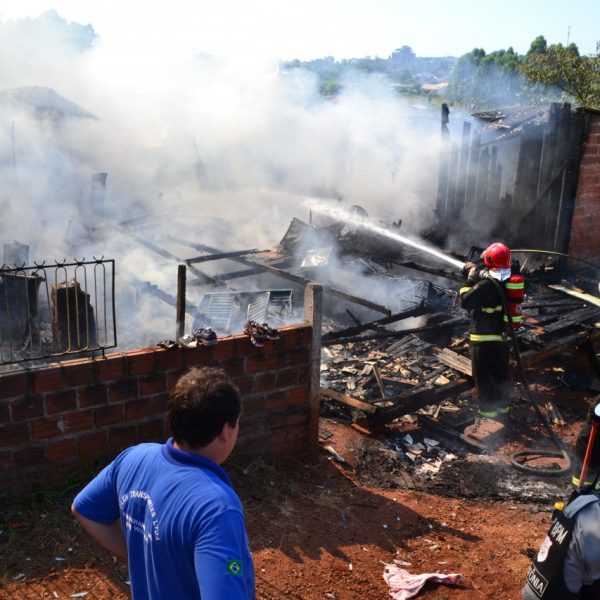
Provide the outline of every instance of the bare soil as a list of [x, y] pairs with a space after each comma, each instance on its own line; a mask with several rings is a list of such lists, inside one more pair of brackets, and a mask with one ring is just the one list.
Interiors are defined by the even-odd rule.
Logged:
[[[426, 600], [517, 599], [531, 558], [547, 531], [552, 504], [569, 491], [568, 478], [538, 478], [518, 473], [508, 462], [508, 456], [518, 448], [538, 446], [545, 435], [531, 407], [518, 401], [513, 419], [507, 424], [503, 438], [490, 446], [490, 452], [478, 457], [456, 448], [456, 460], [447, 461], [439, 472], [418, 475], [414, 466], [398, 459], [387, 440], [411, 430], [415, 438], [422, 434], [415, 425], [401, 422], [384, 435], [365, 435], [341, 419], [322, 418], [322, 428], [327, 434], [321, 445], [333, 447], [343, 462], [324, 449], [317, 461], [268, 464], [258, 460], [246, 465], [227, 464], [246, 509], [248, 530], [255, 563], [258, 599], [385, 599], [389, 591], [383, 579], [384, 565], [397, 561], [412, 573], [434, 572], [462, 574], [464, 584], [457, 586], [427, 584], [418, 597]], [[78, 483], [56, 495], [44, 491], [6, 503], [0, 522], [0, 599], [45, 599], [78, 597], [101, 600], [130, 598], [126, 566], [102, 550], [70, 518], [68, 506]], [[541, 377], [536, 392], [555, 401], [567, 423], [555, 431], [571, 446], [594, 394], [545, 383]]]

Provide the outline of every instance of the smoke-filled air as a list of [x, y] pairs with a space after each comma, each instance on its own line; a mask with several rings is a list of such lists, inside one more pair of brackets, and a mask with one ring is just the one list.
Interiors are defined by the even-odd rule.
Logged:
[[[68, 23], [53, 11], [36, 18], [0, 23], [0, 173], [1, 237], [5, 243], [15, 241], [29, 245], [29, 262], [101, 257], [116, 259], [119, 331], [153, 321], [156, 339], [173, 336], [173, 310], [166, 317], [155, 315], [157, 299], [132, 307], [126, 288], [131, 280], [152, 282], [173, 295], [176, 285], [177, 262], [163, 259], [123, 234], [122, 223], [136, 223], [136, 233], [158, 245], [167, 235], [229, 251], [250, 248], [274, 248], [294, 217], [308, 222], [310, 209], [303, 200], [311, 198], [346, 207], [361, 205], [373, 219], [389, 222], [401, 219], [409, 232], [425, 228], [435, 203], [440, 136], [438, 110], [410, 107], [378, 76], [357, 75], [344, 82], [343, 91], [330, 101], [319, 94], [316, 76], [301, 69], [285, 70], [280, 64], [216, 58], [200, 53], [177, 63], [166, 61], [148, 65], [137, 56], [123, 56], [114, 63], [103, 47], [102, 34], [91, 26]], [[92, 180], [98, 173], [107, 173], [101, 207], [94, 205]], [[180, 254], [187, 258], [195, 252], [189, 249]]]

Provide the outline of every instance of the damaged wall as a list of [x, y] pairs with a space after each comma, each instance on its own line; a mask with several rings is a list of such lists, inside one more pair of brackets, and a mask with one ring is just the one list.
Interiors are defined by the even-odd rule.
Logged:
[[218, 344], [210, 347], [165, 349], [154, 347], [108, 355], [104, 358], [73, 360], [0, 377], [0, 480], [4, 489], [19, 490], [37, 481], [66, 483], [69, 476], [82, 471], [88, 476], [126, 447], [141, 442], [164, 441], [168, 435], [165, 411], [169, 392], [180, 375], [193, 366], [218, 366], [224, 368], [240, 389], [243, 397], [243, 413], [237, 451], [239, 455], [284, 457], [307, 453], [318, 430], [311, 407], [312, 387], [311, 355], [314, 351], [312, 327], [305, 323], [281, 328], [279, 340], [267, 341], [264, 347], [255, 348], [247, 336], [236, 336], [220, 339]]
[[580, 167], [575, 206], [572, 224], [569, 248], [569, 254], [593, 262], [600, 262], [600, 237], [597, 233], [596, 223], [600, 217], [600, 111], [587, 108], [587, 137]]

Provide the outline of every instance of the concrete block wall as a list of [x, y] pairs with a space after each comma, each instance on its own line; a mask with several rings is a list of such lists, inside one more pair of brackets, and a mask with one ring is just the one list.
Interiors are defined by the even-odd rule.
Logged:
[[71, 360], [0, 377], [0, 484], [4, 490], [20, 490], [36, 481], [64, 485], [72, 474], [88, 471], [87, 475], [112, 458], [124, 448], [142, 441], [163, 441], [168, 437], [166, 409], [169, 392], [181, 374], [195, 366], [218, 366], [224, 368], [240, 389], [243, 397], [243, 412], [237, 450], [238, 454], [284, 457], [308, 452], [319, 426], [314, 423], [315, 411], [311, 405], [314, 386], [311, 364], [312, 327], [305, 323], [280, 329], [280, 340], [268, 341], [263, 348], [254, 347], [247, 336], [234, 336], [220, 339], [217, 345], [195, 349], [151, 347], [122, 353], [109, 354], [104, 358]]
[[569, 254], [588, 261], [598, 263], [600, 262], [600, 237], [597, 224], [600, 219], [600, 111], [587, 109], [588, 133], [580, 167], [574, 212], [572, 222], [569, 249]]

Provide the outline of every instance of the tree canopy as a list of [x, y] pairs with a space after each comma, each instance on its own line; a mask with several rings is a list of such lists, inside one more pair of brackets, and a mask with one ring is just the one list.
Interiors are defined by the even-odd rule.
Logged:
[[[555, 87], [572, 97], [577, 103], [586, 106], [600, 107], [600, 55], [590, 56], [581, 56], [576, 45], [572, 44], [565, 47], [561, 44], [547, 45], [541, 35], [533, 43], [520, 68], [521, 72], [532, 82]], [[544, 44], [540, 43], [540, 37]]]
[[506, 50], [498, 50], [487, 54], [482, 48], [477, 48], [459, 58], [451, 75], [448, 91], [448, 99], [475, 108], [483, 108], [518, 103], [569, 99], [580, 105], [600, 107], [600, 55], [590, 56], [581, 56], [576, 45], [548, 44], [544, 36], [540, 35], [533, 40], [526, 55], [518, 55], [511, 46]]

